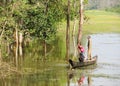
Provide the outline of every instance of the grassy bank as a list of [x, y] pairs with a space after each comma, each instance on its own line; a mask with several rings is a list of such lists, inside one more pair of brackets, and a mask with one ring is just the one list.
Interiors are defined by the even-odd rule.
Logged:
[[[89, 17], [89, 18], [88, 22], [84, 22], [83, 27], [83, 36], [85, 36], [87, 34], [103, 33], [120, 33], [120, 14], [115, 13], [111, 12], [104, 11], [92, 10], [88, 10], [90, 11], [85, 11], [85, 15]], [[58, 27], [59, 27], [57, 35], [59, 35], [59, 37], [63, 40], [62, 43], [61, 42], [59, 46], [61, 46], [62, 51], [60, 52], [64, 55], [65, 55], [65, 50], [66, 50], [65, 46], [67, 45], [65, 45], [66, 41], [65, 43], [66, 37], [66, 21], [65, 21], [61, 23], [59, 23]], [[69, 32], [72, 32], [73, 26], [73, 21], [71, 21], [70, 24], [71, 25], [70, 28], [71, 31]], [[78, 22], [77, 20], [76, 27], [76, 34], [77, 36], [78, 26]], [[64, 57], [66, 56], [62, 56]]]
[[[105, 11], [93, 10], [87, 10], [89, 11], [85, 11], [85, 15], [89, 17], [89, 20], [86, 22], [84, 22], [83, 27], [83, 33], [87, 34], [98, 33], [120, 33], [120, 14], [119, 14], [112, 12]], [[60, 27], [58, 34], [62, 36], [65, 36], [66, 32], [66, 22], [63, 23], [65, 24], [60, 24], [59, 27], [60, 25], [59, 29]], [[70, 27], [71, 31], [73, 28], [73, 22], [71, 22]], [[78, 22], [76, 25], [76, 31], [79, 31], [77, 30], [78, 28]]]
[[90, 18], [88, 22], [84, 23], [83, 28], [83, 32], [88, 33], [120, 33], [120, 15], [116, 13], [103, 11], [91, 10], [85, 12], [86, 16], [88, 16]]

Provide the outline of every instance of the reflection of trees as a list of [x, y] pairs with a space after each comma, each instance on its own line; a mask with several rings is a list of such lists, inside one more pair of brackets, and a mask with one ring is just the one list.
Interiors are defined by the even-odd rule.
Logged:
[[90, 84], [92, 84], [91, 80], [92, 82], [91, 77], [91, 75], [88, 75], [88, 80], [87, 78], [88, 84], [88, 86], [93, 86]]
[[73, 79], [74, 75], [74, 70], [68, 70], [67, 75], [67, 86], [70, 86], [70, 81]]
[[[21, 75], [15, 75], [15, 77], [9, 77], [1, 79], [0, 77], [0, 86], [17, 86], [15, 85], [20, 86], [66, 86], [66, 76], [67, 78], [66, 74], [66, 70], [62, 67], [62, 69], [59, 65], [58, 67], [53, 66], [53, 67], [49, 65], [50, 64], [44, 62], [40, 63], [39, 64], [41, 65], [37, 65], [38, 64], [37, 62], [33, 65], [35, 65], [33, 68], [24, 68], [25, 72], [24, 70], [25, 73]], [[32, 64], [31, 66], [33, 66]], [[44, 64], [44, 68], [43, 66]]]
[[68, 76], [68, 82], [67, 83], [68, 85], [66, 86], [72, 86], [70, 85], [78, 86], [82, 86], [80, 85], [84, 84], [85, 76], [84, 72], [86, 71], [74, 70], [69, 70], [68, 74], [67, 78]]
[[70, 70], [69, 70], [67, 74], [68, 74], [67, 79], [68, 79], [67, 82], [67, 86], [71, 86], [72, 85], [77, 86], [81, 86], [85, 85], [92, 86], [92, 81], [91, 76], [90, 72], [91, 74], [91, 69], [84, 69], [80, 68], [82, 69]]

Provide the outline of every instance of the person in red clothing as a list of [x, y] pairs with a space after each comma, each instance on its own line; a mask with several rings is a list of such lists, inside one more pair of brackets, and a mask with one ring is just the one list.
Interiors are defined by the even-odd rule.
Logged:
[[85, 79], [85, 77], [83, 76], [81, 76], [78, 81], [78, 86], [81, 86], [83, 83]]
[[79, 45], [78, 43], [78, 46], [79, 52], [84, 53], [84, 48], [81, 44]]
[[85, 57], [84, 54], [84, 47], [80, 44], [78, 44], [78, 48], [79, 56], [79, 61], [82, 62], [83, 62]]

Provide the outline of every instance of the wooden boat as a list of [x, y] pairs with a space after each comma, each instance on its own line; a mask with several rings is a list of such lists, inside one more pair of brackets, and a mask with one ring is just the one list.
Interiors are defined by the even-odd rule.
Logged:
[[83, 62], [77, 62], [73, 61], [70, 59], [69, 58], [69, 62], [72, 67], [72, 68], [76, 68], [83, 67], [91, 65], [96, 64], [98, 56], [94, 56], [94, 58], [93, 56], [91, 60], [86, 60]]

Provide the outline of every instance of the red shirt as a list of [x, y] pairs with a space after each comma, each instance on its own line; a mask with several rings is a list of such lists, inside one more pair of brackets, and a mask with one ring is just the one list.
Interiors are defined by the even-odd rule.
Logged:
[[80, 45], [78, 45], [78, 50], [79, 48], [80, 52], [84, 52], [84, 47]]

